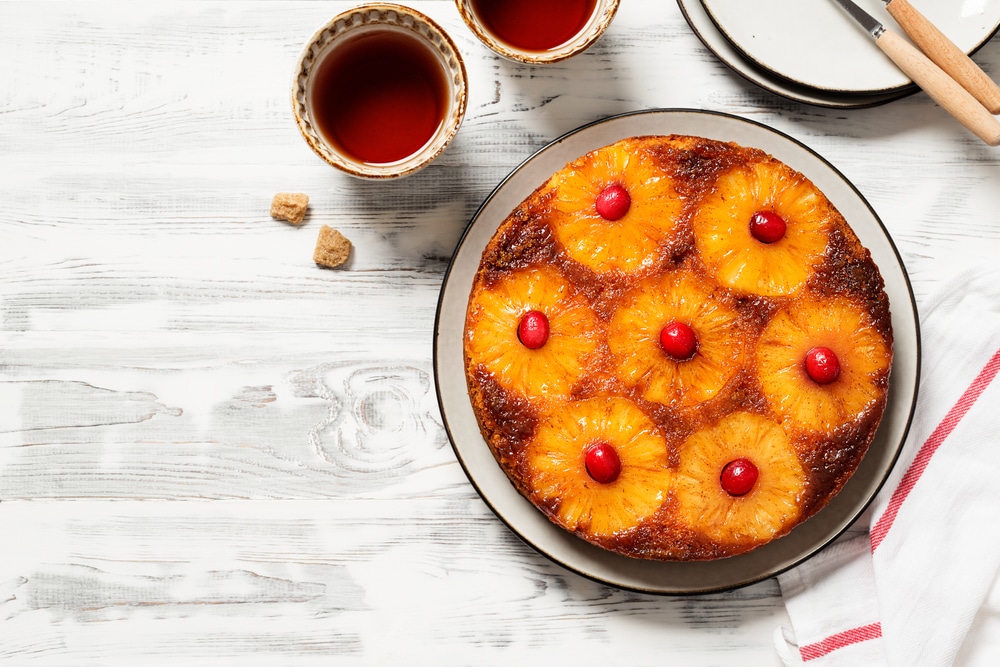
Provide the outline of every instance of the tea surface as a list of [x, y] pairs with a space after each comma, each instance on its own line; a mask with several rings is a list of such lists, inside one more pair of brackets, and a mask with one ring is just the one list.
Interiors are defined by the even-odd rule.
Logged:
[[433, 53], [415, 38], [401, 31], [386, 30], [359, 36], [338, 47], [319, 64], [315, 77], [312, 116], [320, 133], [330, 142], [359, 161], [372, 164], [384, 164], [399, 161], [419, 151], [436, 133], [444, 120], [448, 94], [445, 75]]
[[596, 0], [472, 0], [471, 4], [475, 12], [491, 33], [503, 41], [517, 48], [533, 51], [544, 51], [556, 48], [570, 40], [584, 28], [596, 8]]

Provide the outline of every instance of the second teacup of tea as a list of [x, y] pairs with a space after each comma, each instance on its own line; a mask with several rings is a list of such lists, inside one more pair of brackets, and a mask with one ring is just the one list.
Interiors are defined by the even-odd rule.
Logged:
[[428, 17], [410, 8], [388, 3], [370, 3], [340, 14], [323, 26], [308, 42], [299, 61], [292, 86], [293, 113], [303, 138], [320, 157], [335, 167], [361, 178], [390, 178], [408, 175], [427, 165], [440, 154], [455, 135], [463, 119], [467, 102], [466, 72], [458, 50], [444, 31]]
[[605, 31], [610, 24], [618, 8], [619, 0], [456, 0], [457, 7], [464, 21], [482, 42], [499, 54], [513, 60], [533, 64], [542, 64], [561, 61], [590, 47]]

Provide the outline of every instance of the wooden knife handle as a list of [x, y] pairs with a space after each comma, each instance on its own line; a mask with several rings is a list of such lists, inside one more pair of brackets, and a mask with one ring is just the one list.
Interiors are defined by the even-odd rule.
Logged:
[[933, 62], [955, 79], [993, 114], [1000, 114], [1000, 87], [972, 60], [907, 0], [890, 0], [887, 6], [887, 10], [908, 35]]
[[991, 146], [1000, 145], [1000, 122], [982, 104], [945, 72], [931, 61], [920, 51], [896, 33], [886, 30], [877, 38], [876, 43], [897, 65], [904, 72], [933, 99], [974, 134]]

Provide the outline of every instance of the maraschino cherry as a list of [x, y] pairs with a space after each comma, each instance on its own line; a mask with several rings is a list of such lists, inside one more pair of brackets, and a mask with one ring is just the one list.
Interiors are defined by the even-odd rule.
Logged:
[[750, 223], [750, 232], [753, 237], [759, 241], [766, 244], [771, 244], [783, 238], [786, 232], [786, 224], [782, 217], [770, 210], [762, 210], [756, 212], [751, 216]]
[[597, 482], [603, 484], [608, 484], [614, 481], [619, 477], [621, 470], [621, 462], [618, 454], [614, 447], [605, 442], [598, 442], [589, 446], [585, 454], [585, 465], [588, 475]]
[[742, 496], [748, 493], [754, 486], [760, 474], [755, 464], [747, 458], [739, 458], [730, 462], [723, 468], [720, 478], [720, 483], [723, 489], [731, 496]]
[[549, 337], [550, 332], [548, 319], [545, 314], [537, 310], [531, 310], [523, 315], [519, 323], [517, 335], [521, 343], [529, 349], [538, 349], [545, 345]]
[[814, 382], [824, 385], [834, 382], [839, 376], [841, 368], [837, 355], [830, 349], [826, 347], [814, 347], [805, 354], [805, 366], [807, 374]]
[[629, 210], [631, 203], [631, 199], [629, 194], [623, 186], [619, 184], [613, 184], [604, 188], [597, 197], [595, 203], [596, 210], [601, 217], [609, 221], [615, 221], [621, 219]]
[[660, 343], [665, 352], [676, 360], [681, 361], [691, 359], [697, 350], [698, 342], [694, 332], [689, 325], [676, 321], [672, 321], [661, 329], [660, 338]]

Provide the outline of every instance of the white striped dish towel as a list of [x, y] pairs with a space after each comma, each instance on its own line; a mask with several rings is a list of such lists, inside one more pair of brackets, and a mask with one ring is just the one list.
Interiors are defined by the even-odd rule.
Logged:
[[1000, 435], [1000, 298], [1000, 270], [993, 268], [966, 273], [921, 307], [922, 365], [916, 412], [903, 451], [886, 484], [859, 523], [867, 522], [868, 533], [839, 541], [778, 579], [792, 625], [775, 631], [775, 646], [784, 664], [814, 667], [921, 666], [1000, 666]]

